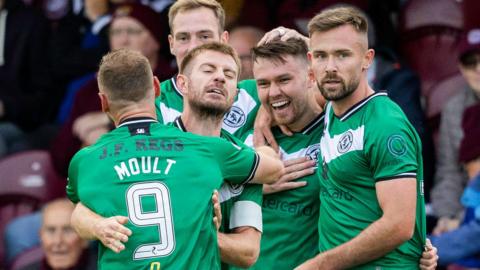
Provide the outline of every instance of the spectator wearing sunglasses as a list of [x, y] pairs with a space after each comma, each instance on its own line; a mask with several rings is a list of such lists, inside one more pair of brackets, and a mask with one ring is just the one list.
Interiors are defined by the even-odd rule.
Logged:
[[466, 108], [480, 102], [480, 28], [474, 28], [466, 32], [459, 44], [459, 69], [467, 84], [464, 89], [459, 89], [458, 93], [447, 103], [442, 112], [441, 117], [439, 140], [437, 147], [437, 166], [435, 178], [435, 185], [431, 193], [432, 205], [435, 213], [439, 219], [433, 233], [436, 235], [455, 229], [458, 225], [463, 215], [463, 208], [460, 202], [460, 198], [468, 180], [467, 174], [465, 170], [458, 160], [460, 143], [464, 135], [461, 126], [461, 120]]

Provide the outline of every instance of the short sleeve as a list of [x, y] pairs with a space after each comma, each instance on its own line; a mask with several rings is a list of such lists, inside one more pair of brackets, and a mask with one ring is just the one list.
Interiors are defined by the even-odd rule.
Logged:
[[382, 119], [378, 119], [378, 121], [371, 121], [371, 125], [368, 129], [365, 146], [367, 155], [369, 155], [370, 165], [375, 180], [380, 181], [398, 178], [416, 178], [417, 174], [419, 149], [421, 149], [420, 141], [415, 131], [404, 115], [400, 113], [388, 115], [382, 115]]
[[252, 180], [258, 167], [259, 161], [259, 156], [254, 150], [247, 147], [242, 144], [240, 146], [224, 139], [218, 138], [213, 138], [215, 143], [210, 148], [218, 162], [223, 176], [223, 179], [234, 184], [244, 184]]
[[78, 196], [78, 164], [78, 152], [72, 159], [69, 166], [68, 173], [68, 179], [66, 189], [66, 193], [68, 198], [74, 203], [78, 203], [80, 200]]

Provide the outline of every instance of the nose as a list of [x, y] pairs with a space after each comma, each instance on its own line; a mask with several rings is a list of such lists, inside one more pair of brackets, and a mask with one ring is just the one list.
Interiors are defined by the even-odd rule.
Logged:
[[188, 52], [197, 47], [203, 44], [198, 38], [194, 36], [194, 37], [191, 38], [189, 43], [188, 46]]
[[335, 72], [337, 71], [337, 67], [336, 62], [333, 56], [329, 56], [327, 60], [326, 61], [325, 71], [328, 72]]
[[52, 242], [57, 246], [61, 244], [63, 240], [63, 233], [59, 230], [55, 230], [54, 234], [53, 232], [51, 236], [52, 238]]
[[281, 95], [282, 93], [281, 89], [277, 83], [273, 82], [274, 83], [271, 83], [268, 94], [269, 94], [270, 97], [275, 97]]
[[222, 83], [222, 85], [226, 81], [224, 72], [222, 70], [218, 69], [215, 73], [214, 76], [215, 74], [214, 81], [217, 83]]

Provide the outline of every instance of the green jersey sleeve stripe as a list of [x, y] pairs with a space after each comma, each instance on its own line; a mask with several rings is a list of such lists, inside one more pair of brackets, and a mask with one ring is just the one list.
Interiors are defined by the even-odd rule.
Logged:
[[259, 164], [260, 158], [258, 154], [259, 153], [255, 153], [255, 155], [252, 167], [250, 173], [248, 177], [242, 184], [242, 185], [247, 183], [251, 181], [253, 178], [255, 174]]
[[251, 201], [237, 201], [233, 206], [230, 217], [230, 223], [229, 228], [232, 229], [245, 226], [252, 227], [256, 229], [261, 232], [263, 231], [262, 212], [261, 208], [258, 204]]
[[410, 172], [408, 173], [404, 173], [393, 176], [379, 178], [375, 180], [378, 182], [379, 181], [383, 181], [396, 179], [405, 178], [416, 178], [417, 174], [414, 172]]

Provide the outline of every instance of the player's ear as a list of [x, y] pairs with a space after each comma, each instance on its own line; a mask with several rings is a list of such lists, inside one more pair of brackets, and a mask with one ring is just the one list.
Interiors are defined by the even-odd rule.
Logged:
[[109, 105], [108, 98], [104, 93], [100, 92], [99, 91], [98, 95], [100, 99], [102, 110], [102, 111], [106, 113], [109, 112]]
[[157, 77], [155, 76], [153, 76], [153, 85], [155, 93], [155, 97], [156, 97], [160, 96], [161, 92], [160, 82], [159, 81]]
[[368, 49], [365, 54], [362, 64], [362, 70], [366, 70], [370, 67], [373, 62], [373, 61], [375, 54], [374, 50], [372, 49]]
[[226, 31], [224, 31], [220, 36], [221, 42], [227, 44], [229, 40], [229, 33]]
[[183, 74], [178, 74], [177, 76], [176, 85], [177, 87], [183, 95], [186, 95], [188, 93], [189, 81], [188, 77]]

